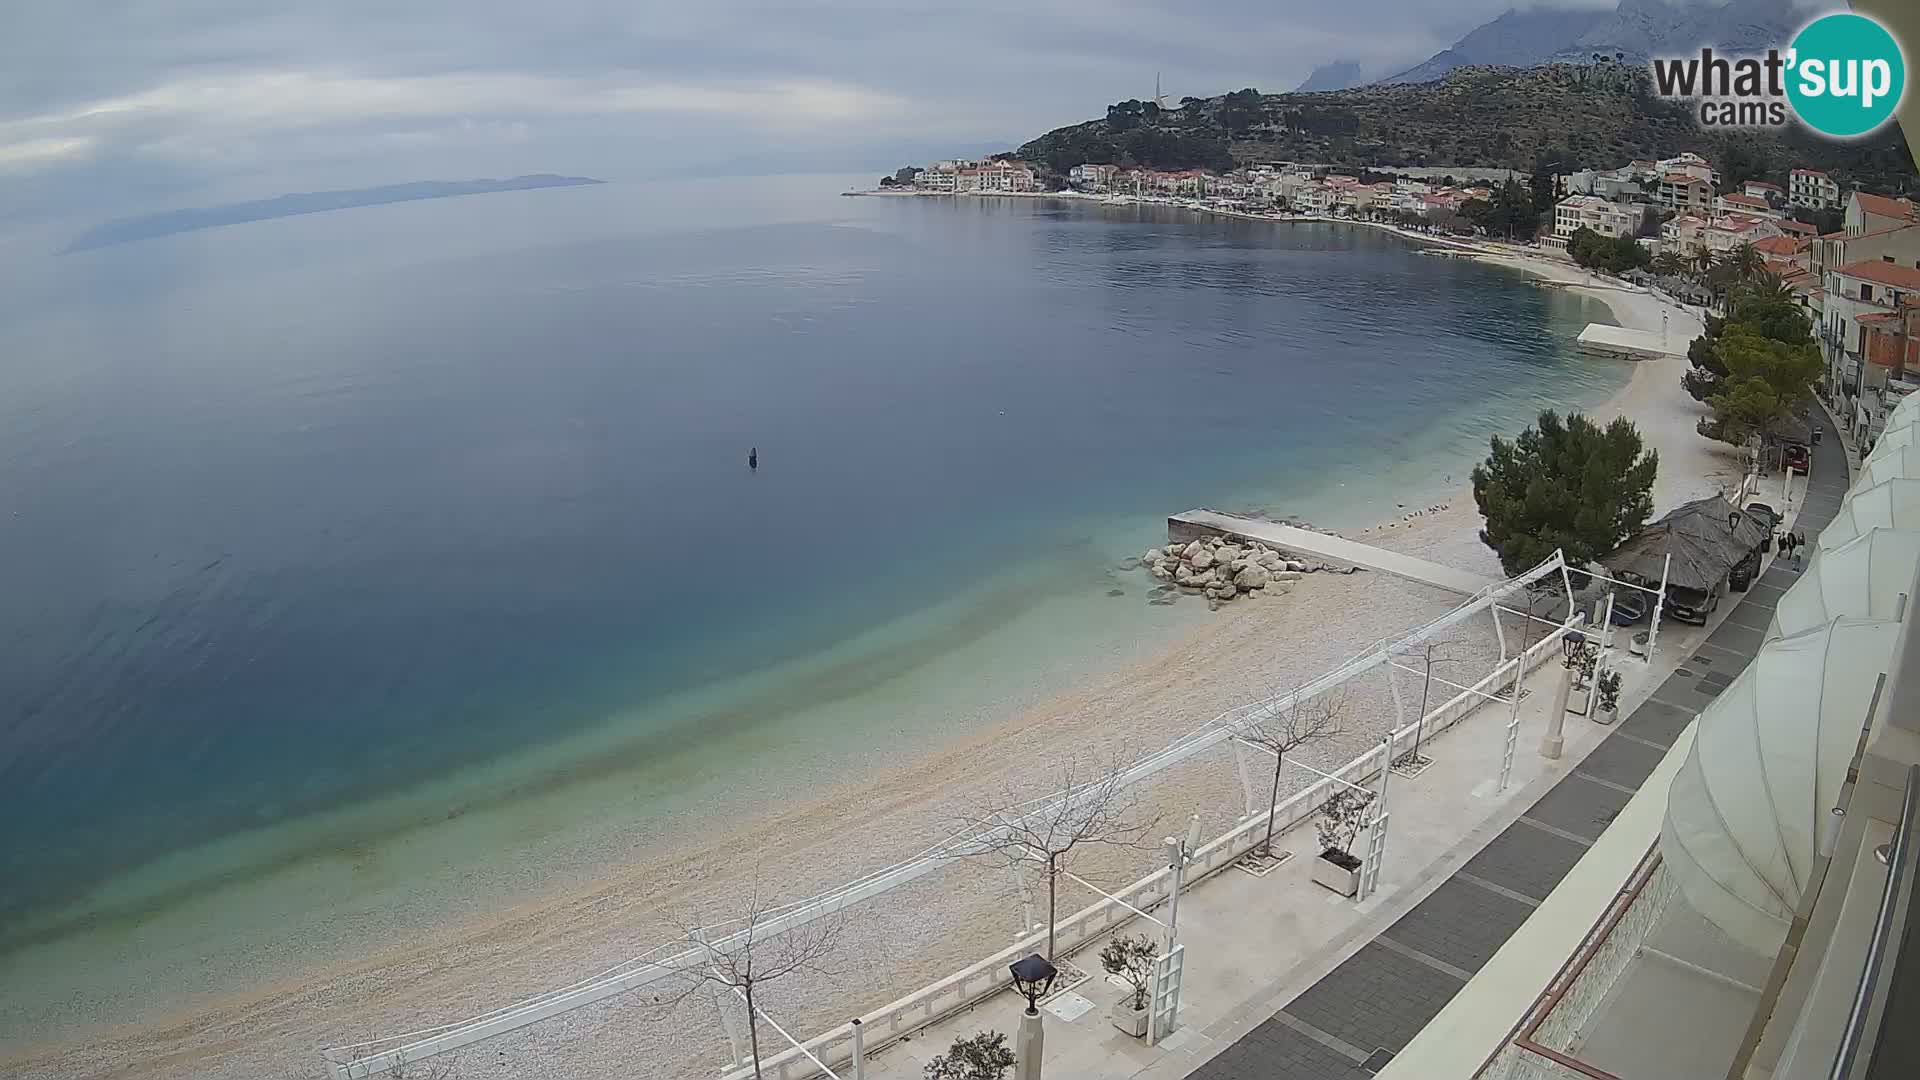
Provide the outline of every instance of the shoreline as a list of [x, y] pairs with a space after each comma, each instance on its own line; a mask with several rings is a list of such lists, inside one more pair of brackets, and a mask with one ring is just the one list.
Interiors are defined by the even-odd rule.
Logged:
[[[166, 1063], [177, 1054], [230, 1052], [221, 1074], [256, 1074], [312, 1064], [312, 1046], [416, 1027], [425, 1018], [454, 1019], [602, 966], [635, 941], [668, 940], [644, 930], [671, 903], [711, 906], [741, 883], [746, 869], [766, 864], [784, 876], [782, 895], [799, 895], [914, 850], [947, 812], [1012, 770], [1020, 781], [1042, 779], [1063, 748], [1106, 744], [1138, 733], [1141, 750], [1165, 741], [1160, 735], [1262, 692], [1267, 673], [1221, 671], [1222, 656], [1281, 648], [1296, 669], [1324, 670], [1345, 639], [1308, 644], [1287, 639], [1343, 619], [1367, 597], [1379, 601], [1356, 623], [1405, 625], [1443, 599], [1383, 580], [1313, 576], [1281, 600], [1241, 603], [1163, 641], [1145, 655], [904, 760], [870, 760], [821, 785], [804, 801], [745, 812], [671, 852], [629, 852], [583, 885], [536, 896], [499, 910], [450, 913], [422, 940], [302, 972], [229, 998], [199, 1001], [181, 1012], [98, 1029], [107, 1041], [31, 1062], [76, 1065], [75, 1075], [158, 1062], [135, 1075], [187, 1075]], [[1415, 547], [1443, 561], [1486, 569], [1493, 557], [1477, 540], [1478, 514], [1468, 494], [1445, 499], [1446, 509], [1383, 521], [1356, 533], [1387, 546]], [[1622, 325], [1644, 325], [1665, 307], [1651, 296], [1598, 286], [1571, 267], [1455, 243], [1374, 223], [1325, 219], [1382, 228], [1412, 241], [1467, 248], [1483, 259], [1601, 300]], [[1626, 385], [1591, 413], [1597, 417], [1648, 410], [1665, 398], [1695, 408], [1676, 387], [1684, 357], [1636, 364]], [[1690, 455], [1672, 431], [1656, 435], [1642, 422], [1649, 445], [1662, 451], [1661, 481], [1679, 484]], [[847, 855], [848, 825], [895, 826], [887, 841]], [[253, 1042], [235, 1028], [272, 1025], [280, 1041], [250, 1061]], [[1116, 730], [1116, 716], [1156, 716], [1161, 731]], [[1310, 220], [1215, 212], [1251, 220]], [[1702, 445], [1688, 418], [1680, 435]]]

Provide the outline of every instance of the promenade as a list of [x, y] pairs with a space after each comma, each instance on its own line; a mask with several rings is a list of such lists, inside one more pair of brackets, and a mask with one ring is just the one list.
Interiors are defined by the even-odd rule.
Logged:
[[[1106, 1016], [1124, 989], [1097, 976], [1048, 1002], [1046, 1068], [1049, 1077], [1135, 1077], [1144, 1080], [1359, 1080], [1381, 1071], [1495, 954], [1594, 843], [1696, 717], [1756, 655], [1775, 604], [1800, 571], [1776, 561], [1706, 627], [1664, 624], [1653, 663], [1615, 654], [1626, 681], [1621, 722], [1605, 727], [1570, 714], [1563, 757], [1552, 762], [1537, 753], [1562, 669], [1550, 663], [1527, 677], [1521, 705], [1521, 735], [1511, 783], [1497, 790], [1506, 708], [1482, 708], [1427, 743], [1433, 764], [1412, 779], [1395, 778], [1388, 852], [1377, 893], [1356, 904], [1307, 880], [1317, 845], [1311, 829], [1296, 829], [1275, 840], [1293, 856], [1266, 878], [1229, 869], [1191, 887], [1181, 901], [1179, 935], [1189, 959], [1181, 1028], [1154, 1047], [1117, 1031]], [[868, 1077], [909, 1080], [956, 1038], [985, 1028], [1013, 1034], [1023, 1002], [1006, 991], [869, 1058]], [[1828, 434], [1789, 526], [1813, 534], [1836, 515], [1849, 478], [1847, 456], [1828, 417], [1815, 413]], [[1076, 954], [1075, 963], [1095, 972], [1098, 941]], [[1162, 929], [1137, 918], [1118, 932], [1160, 935]], [[1412, 1061], [1392, 1075], [1420, 1076]]]

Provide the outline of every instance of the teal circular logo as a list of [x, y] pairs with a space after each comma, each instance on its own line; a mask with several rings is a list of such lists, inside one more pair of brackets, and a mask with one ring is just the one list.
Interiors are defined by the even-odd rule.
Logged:
[[1796, 113], [1805, 124], [1823, 135], [1845, 138], [1868, 134], [1883, 125], [1892, 115], [1905, 91], [1905, 64], [1899, 44], [1887, 30], [1870, 17], [1849, 13], [1836, 13], [1811, 21], [1794, 39], [1790, 48], [1787, 95]]

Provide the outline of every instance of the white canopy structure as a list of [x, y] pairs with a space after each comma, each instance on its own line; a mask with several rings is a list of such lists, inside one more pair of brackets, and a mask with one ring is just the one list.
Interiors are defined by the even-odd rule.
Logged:
[[1847, 495], [1834, 519], [1817, 537], [1817, 548], [1823, 552], [1846, 543], [1875, 528], [1888, 528], [1906, 530], [1920, 529], [1920, 478], [1898, 478], [1884, 481], [1869, 487], [1856, 485]]
[[1872, 449], [1862, 463], [1872, 462], [1892, 453], [1920, 443], [1920, 424], [1908, 422], [1903, 426], [1886, 428], [1874, 441]]
[[1782, 944], [1811, 875], [1824, 825], [1837, 801], [1861, 733], [1878, 676], [1888, 669], [1899, 624], [1888, 620], [1839, 619], [1832, 623], [1766, 643], [1754, 661], [1699, 717], [1694, 747], [1672, 783], [1659, 845], [1663, 859], [1689, 905], [1736, 941], [1764, 955], [1773, 955]]
[[1879, 454], [1871, 455], [1874, 459], [1870, 464], [1863, 464], [1856, 474], [1853, 485], [1857, 488], [1870, 487], [1891, 479], [1920, 478], [1920, 445], [1904, 445], [1892, 449], [1883, 455]]
[[1765, 638], [1769, 639], [1792, 636], [1827, 624], [1839, 616], [1897, 620], [1901, 613], [1901, 596], [1909, 591], [1920, 559], [1920, 530], [1875, 528], [1830, 550], [1817, 550], [1805, 573], [1779, 598]]

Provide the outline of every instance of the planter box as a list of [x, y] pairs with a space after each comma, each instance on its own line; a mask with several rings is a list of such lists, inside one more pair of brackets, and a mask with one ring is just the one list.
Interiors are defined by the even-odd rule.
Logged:
[[1334, 862], [1324, 853], [1314, 859], [1311, 874], [1313, 881], [1343, 896], [1350, 897], [1356, 895], [1359, 883], [1360, 868], [1357, 864], [1351, 870]]
[[1144, 1038], [1148, 1031], [1150, 1010], [1144, 1008], [1136, 1010], [1131, 1007], [1133, 996], [1130, 992], [1114, 1004], [1110, 1012], [1110, 1018], [1113, 1026], [1127, 1034], [1139, 1038]]
[[1592, 715], [1593, 722], [1602, 725], [1610, 725], [1614, 723], [1617, 717], [1617, 709], [1608, 709], [1596, 707]]

